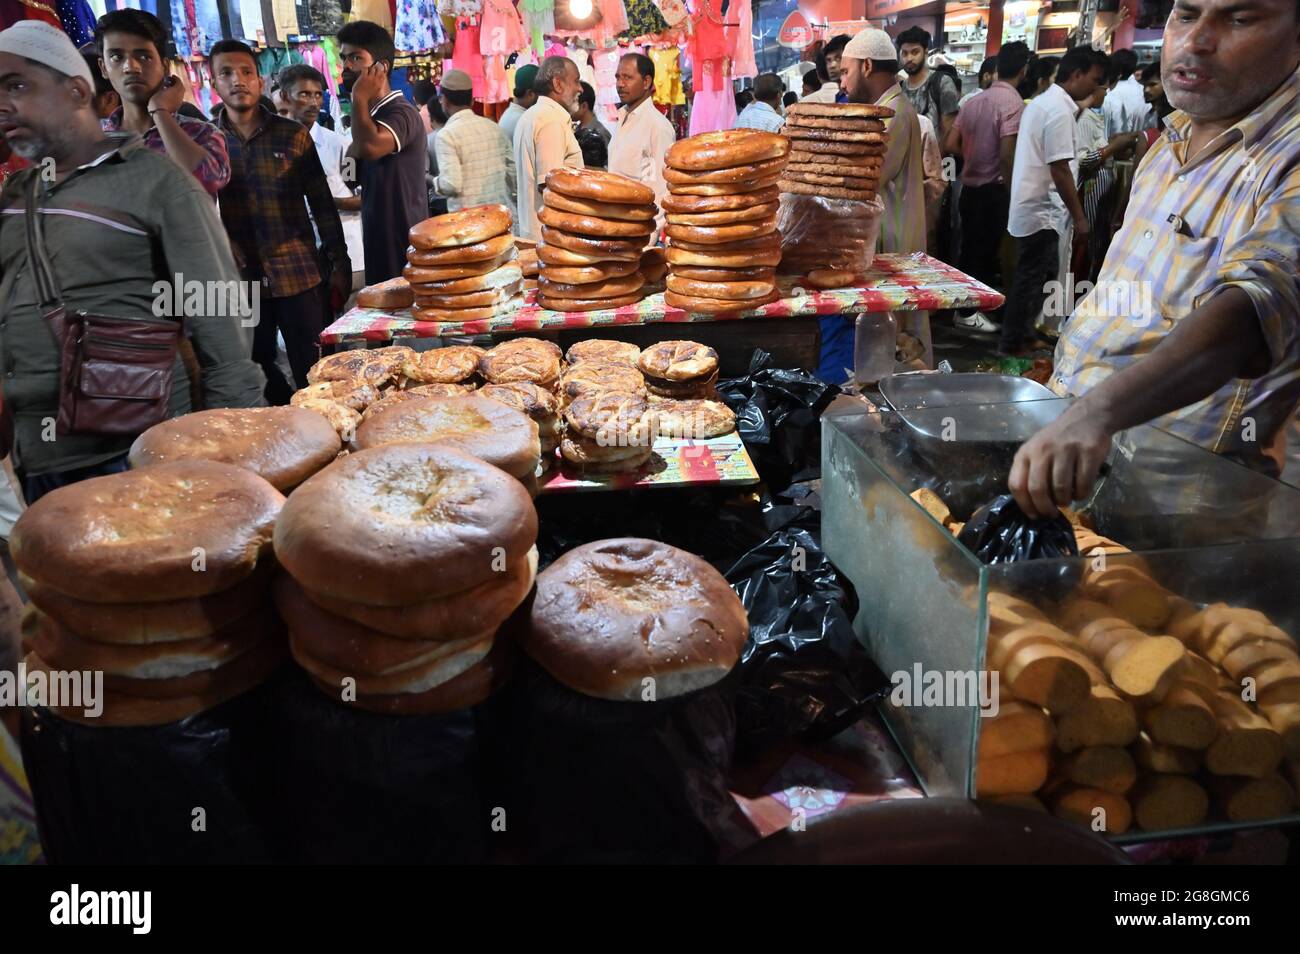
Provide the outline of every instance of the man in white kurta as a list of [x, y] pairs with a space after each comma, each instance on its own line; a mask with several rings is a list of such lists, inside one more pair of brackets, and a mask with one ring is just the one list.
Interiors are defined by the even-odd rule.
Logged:
[[518, 178], [518, 213], [516, 224], [518, 236], [536, 241], [541, 237], [538, 218], [546, 176], [551, 170], [562, 166], [583, 167], [584, 163], [572, 126], [581, 84], [577, 67], [567, 57], [553, 56], [545, 59], [539, 69], [537, 79], [538, 100], [520, 119], [514, 135], [513, 147]]
[[[652, 97], [655, 79], [654, 61], [642, 54], [630, 53], [621, 58], [615, 77], [622, 112], [621, 123], [616, 127], [608, 149], [608, 169], [649, 186], [654, 190], [657, 204], [668, 191], [664, 176], [665, 154], [676, 138], [674, 126], [656, 109]], [[661, 210], [657, 224], [660, 229], [663, 224], [663, 214]]]

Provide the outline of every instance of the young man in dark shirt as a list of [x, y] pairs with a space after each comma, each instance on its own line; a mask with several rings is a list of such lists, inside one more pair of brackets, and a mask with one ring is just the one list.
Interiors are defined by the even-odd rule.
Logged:
[[109, 117], [105, 128], [141, 134], [148, 148], [169, 156], [183, 169], [192, 173], [210, 196], [215, 196], [229, 179], [230, 171], [226, 139], [212, 124], [180, 114], [184, 89], [179, 79], [169, 76], [163, 50], [168, 40], [158, 17], [135, 8], [107, 12], [97, 23], [95, 41], [101, 69], [120, 97], [121, 107]]
[[[253, 357], [267, 374], [267, 401], [286, 404], [295, 386], [306, 386], [306, 374], [318, 355], [318, 339], [324, 325], [327, 288], [345, 299], [351, 288], [351, 269], [339, 215], [317, 152], [306, 128], [262, 105], [263, 83], [253, 51], [240, 41], [222, 40], [213, 46], [209, 59], [215, 89], [224, 105], [216, 122], [228, 138], [232, 171], [230, 182], [219, 194], [219, 208], [237, 261], [245, 278], [262, 282], [260, 319], [254, 331]], [[294, 381], [286, 382], [276, 363], [276, 330], [283, 336]], [[312, 224], [314, 219], [321, 235], [322, 255], [318, 257]]]
[[424, 124], [416, 108], [390, 85], [389, 78], [396, 52], [391, 35], [382, 27], [370, 21], [355, 21], [344, 26], [338, 33], [343, 88], [350, 93], [352, 142], [347, 154], [357, 161], [362, 203], [361, 215], [367, 285], [398, 277], [407, 263], [408, 229], [429, 216], [425, 176], [428, 165]]

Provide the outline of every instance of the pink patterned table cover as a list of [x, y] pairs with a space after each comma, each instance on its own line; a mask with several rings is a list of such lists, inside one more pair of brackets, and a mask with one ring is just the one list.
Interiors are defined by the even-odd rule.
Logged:
[[927, 255], [918, 253], [910, 255], [877, 255], [864, 285], [829, 291], [800, 290], [797, 277], [781, 277], [780, 285], [784, 298], [752, 310], [720, 316], [690, 313], [664, 303], [662, 293], [651, 295], [635, 304], [613, 309], [585, 312], [557, 312], [535, 305], [533, 291], [516, 310], [488, 319], [464, 322], [416, 321], [406, 309], [390, 311], [354, 308], [326, 328], [319, 337], [323, 345], [360, 341], [385, 341], [406, 337], [443, 337], [598, 328], [666, 322], [697, 322], [754, 318], [799, 318], [825, 315], [893, 311], [933, 311], [954, 308], [993, 309], [1003, 304], [1003, 295], [958, 270]]

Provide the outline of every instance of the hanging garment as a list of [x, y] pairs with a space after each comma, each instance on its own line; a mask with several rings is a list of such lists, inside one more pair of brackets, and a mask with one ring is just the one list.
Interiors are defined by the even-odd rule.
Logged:
[[4, 0], [0, 5], [0, 26], [7, 28], [23, 20], [38, 20], [63, 29], [58, 14], [52, 5], [41, 0]]
[[756, 63], [753, 32], [751, 0], [731, 0], [726, 19], [731, 19], [734, 12], [738, 25], [734, 33], [734, 53], [731, 74], [733, 78], [754, 78], [759, 74]]
[[265, 42], [265, 34], [262, 9], [259, 0], [239, 0], [240, 19], [243, 25], [245, 40]]
[[501, 55], [494, 55], [483, 58], [484, 70], [484, 85], [483, 102], [488, 104], [508, 102], [511, 98], [513, 92], [508, 84], [505, 67], [505, 57]]
[[391, 33], [394, 27], [394, 18], [389, 7], [388, 0], [352, 0], [352, 10], [347, 22], [362, 20], [378, 23]]
[[311, 20], [311, 12], [309, 0], [294, 0], [295, 19], [297, 20], [298, 28], [298, 35], [311, 35], [313, 32]]
[[235, 38], [242, 37], [242, 23], [239, 19], [239, 12], [237, 4], [218, 3], [218, 10], [223, 38]]
[[274, 0], [258, 0], [262, 11], [263, 30], [265, 43], [270, 46], [284, 46], [284, 41], [277, 30], [274, 20]]
[[731, 129], [734, 125], [737, 116], [734, 95], [728, 82], [720, 89], [713, 90], [698, 88], [694, 96], [690, 113], [689, 135], [693, 136], [701, 133]]
[[419, 53], [431, 50], [442, 42], [441, 25], [436, 15], [432, 0], [398, 0], [394, 33], [394, 41], [397, 49], [404, 52]]
[[75, 45], [80, 47], [93, 40], [95, 29], [95, 19], [88, 3], [84, 0], [58, 0], [57, 9], [62, 26]]
[[281, 41], [287, 43], [290, 36], [299, 34], [303, 32], [299, 27], [294, 0], [271, 0], [272, 13], [276, 32]]
[[623, 0], [597, 0], [601, 14], [601, 20], [593, 29], [591, 38], [599, 45], [614, 41], [618, 35], [627, 31], [629, 26], [628, 18]]
[[555, 31], [554, 15], [554, 0], [520, 0], [519, 8], [523, 15], [524, 21], [531, 38], [533, 49], [539, 59], [545, 55], [545, 35]]
[[599, 51], [592, 54], [596, 82], [594, 86], [596, 94], [596, 107], [594, 111], [600, 117], [612, 123], [617, 123], [618, 109], [620, 101], [615, 82], [615, 77], [620, 59], [627, 51], [616, 49]]
[[683, 0], [654, 0], [654, 4], [670, 28], [683, 23], [690, 17], [690, 12]]
[[318, 36], [335, 35], [343, 25], [344, 20], [340, 0], [309, 0], [310, 17], [312, 32]]
[[219, 8], [217, 0], [194, 0], [195, 23], [200, 35], [198, 51], [206, 54], [215, 43], [223, 39], [223, 33]]
[[581, 82], [587, 83], [595, 88], [596, 82], [595, 71], [591, 64], [590, 58], [587, 50], [565, 45], [563, 55], [574, 62], [578, 69]]
[[653, 97], [655, 103], [662, 106], [685, 105], [686, 99], [683, 91], [680, 52], [677, 47], [656, 48], [652, 47], [648, 54], [655, 67], [655, 85]]
[[485, 93], [485, 81], [483, 59], [480, 51], [479, 20], [477, 16], [462, 16], [457, 18], [452, 64], [453, 68], [462, 70], [472, 78], [472, 98], [482, 101]]
[[668, 29], [670, 25], [660, 11], [654, 0], [627, 0], [626, 11], [629, 24], [628, 31], [632, 37], [649, 36], [658, 34]]
[[[530, 42], [520, 15], [510, 0], [484, 0], [480, 33], [480, 51], [484, 57], [501, 57], [504, 70], [504, 58], [525, 48]], [[502, 101], [487, 98], [487, 102]]]

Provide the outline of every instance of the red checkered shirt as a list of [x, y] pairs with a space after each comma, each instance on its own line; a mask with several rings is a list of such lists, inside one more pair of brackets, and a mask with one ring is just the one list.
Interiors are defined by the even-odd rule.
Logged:
[[[210, 123], [177, 112], [175, 119], [185, 133], [208, 154], [195, 169], [190, 170], [204, 190], [215, 198], [218, 193], [229, 181], [231, 172], [226, 138], [224, 134]], [[141, 136], [147, 149], [166, 155], [167, 151], [157, 126], [152, 126]], [[123, 109], [119, 108], [104, 123], [105, 131], [120, 131], [123, 118]]]

